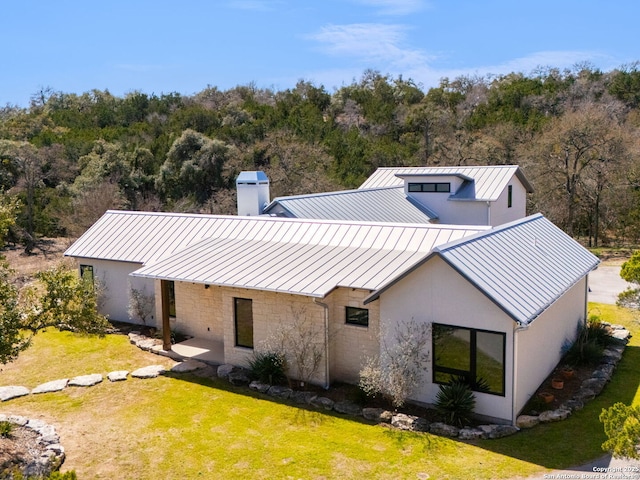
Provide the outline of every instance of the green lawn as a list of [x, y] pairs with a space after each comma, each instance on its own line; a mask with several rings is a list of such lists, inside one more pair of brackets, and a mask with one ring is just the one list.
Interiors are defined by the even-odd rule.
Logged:
[[[68, 453], [62, 471], [75, 469], [80, 479], [302, 478], [306, 479], [353, 478], [413, 479], [426, 478], [504, 478], [540, 474], [547, 468], [561, 468], [581, 463], [603, 455], [599, 445], [605, 440], [598, 417], [600, 410], [618, 401], [639, 402], [638, 386], [640, 375], [635, 367], [640, 361], [639, 340], [633, 338], [613, 381], [598, 398], [565, 422], [541, 426], [505, 439], [468, 443], [425, 434], [398, 431], [371, 425], [364, 421], [277, 402], [269, 398], [219, 382], [188, 375], [113, 383], [106, 381], [89, 389], [72, 388], [56, 393], [23, 397], [0, 405], [0, 413], [25, 415], [42, 419], [56, 426]], [[31, 388], [43, 381], [89, 373], [105, 373], [118, 369], [130, 369], [166, 361], [161, 357], [142, 352], [130, 345], [124, 336], [115, 335], [94, 339], [51, 331], [36, 337], [33, 347], [0, 373], [0, 385], [24, 385]], [[611, 306], [591, 305], [603, 317], [638, 330], [632, 316]]]

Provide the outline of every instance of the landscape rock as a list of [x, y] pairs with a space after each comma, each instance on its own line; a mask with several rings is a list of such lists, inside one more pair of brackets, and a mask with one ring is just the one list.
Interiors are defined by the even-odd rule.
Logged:
[[165, 367], [161, 365], [149, 365], [151, 366], [144, 367], [136, 370], [131, 373], [131, 377], [143, 379], [155, 378], [166, 371]]
[[480, 439], [484, 437], [484, 433], [482, 430], [475, 428], [464, 428], [459, 431], [458, 438], [462, 440], [475, 440]]
[[429, 423], [423, 418], [411, 415], [399, 413], [392, 416], [391, 425], [399, 429], [404, 430], [419, 431], [424, 432], [429, 431]]
[[583, 381], [581, 385], [581, 389], [588, 389], [592, 391], [597, 396], [603, 389], [607, 382], [607, 380], [603, 378], [590, 378]]
[[615, 328], [611, 334], [612, 337], [618, 340], [622, 340], [625, 341], [631, 336], [630, 331], [626, 329], [623, 327], [619, 328]]
[[129, 372], [125, 370], [121, 370], [119, 371], [115, 371], [108, 373], [107, 378], [112, 382], [122, 381], [126, 380], [129, 374]]
[[540, 420], [538, 416], [526, 415], [519, 415], [516, 421], [517, 428], [531, 428], [539, 424]]
[[48, 393], [60, 391], [67, 387], [69, 379], [61, 379], [57, 380], [51, 381], [40, 385], [33, 389], [31, 393], [33, 394]]
[[454, 426], [444, 423], [440, 422], [436, 422], [431, 424], [429, 428], [429, 432], [434, 434], [451, 438], [455, 438], [459, 436], [460, 429]]
[[217, 374], [219, 378], [228, 378], [229, 374], [238, 369], [233, 365], [228, 364], [224, 364], [217, 367]]
[[141, 340], [135, 343], [136, 346], [144, 351], [151, 351], [152, 348], [156, 345], [157, 345], [157, 340], [153, 339], [146, 338], [143, 340]]
[[603, 363], [610, 364], [617, 364], [621, 360], [622, 356], [622, 351], [618, 349], [610, 347], [607, 347], [603, 352]]
[[381, 408], [362, 408], [362, 414], [365, 419], [379, 423], [390, 423], [392, 418], [393, 414], [392, 412]]
[[334, 401], [326, 397], [319, 396], [315, 396], [309, 400], [309, 404], [317, 408], [321, 408], [328, 411], [333, 409]]
[[494, 439], [501, 438], [512, 435], [518, 432], [520, 430], [517, 426], [507, 425], [490, 424], [488, 425], [481, 425], [478, 427], [483, 433], [483, 438]]
[[71, 379], [68, 384], [69, 386], [84, 387], [88, 387], [96, 385], [102, 382], [103, 378], [101, 374], [90, 374], [88, 375], [78, 376]]
[[178, 363], [171, 368], [170, 371], [176, 373], [188, 373], [206, 367], [206, 364], [197, 360], [191, 359], [186, 360]]
[[584, 406], [584, 402], [578, 399], [574, 398], [571, 399], [566, 401], [560, 408], [575, 411], [581, 410]]
[[30, 390], [25, 387], [21, 386], [6, 386], [4, 387], [0, 387], [0, 401], [6, 401], [23, 396], [30, 394]]
[[334, 410], [339, 413], [355, 416], [362, 416], [362, 408], [358, 405], [352, 402], [346, 401], [341, 401], [335, 403], [333, 407]]
[[583, 402], [583, 403], [593, 399], [596, 395], [594, 391], [588, 388], [580, 388], [580, 390], [574, 395], [574, 399], [578, 400]]
[[302, 404], [306, 404], [310, 403], [311, 398], [315, 396], [316, 395], [312, 392], [304, 391], [293, 391], [291, 394], [290, 399], [296, 403]]
[[292, 390], [291, 388], [280, 386], [276, 386], [274, 385], [269, 388], [267, 392], [268, 395], [279, 398], [287, 399], [291, 396]]
[[560, 421], [567, 419], [570, 415], [571, 411], [567, 409], [559, 409], [555, 410], [551, 410], [543, 412], [539, 415], [539, 419], [540, 423], [548, 423]]
[[238, 386], [244, 386], [248, 385], [251, 381], [248, 372], [242, 369], [237, 370], [232, 372], [227, 376], [228, 381], [232, 384]]
[[614, 365], [608, 364], [603, 364], [598, 369], [594, 370], [592, 374], [592, 378], [603, 378], [608, 381], [610, 380], [613, 374], [615, 368]]
[[250, 383], [249, 386], [250, 389], [257, 391], [261, 393], [266, 393], [272, 385], [255, 380]]

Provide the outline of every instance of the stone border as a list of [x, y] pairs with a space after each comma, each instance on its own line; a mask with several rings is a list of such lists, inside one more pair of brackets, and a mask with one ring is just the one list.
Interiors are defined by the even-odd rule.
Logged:
[[65, 453], [64, 448], [60, 443], [60, 439], [54, 427], [40, 420], [26, 418], [21, 416], [0, 414], [0, 421], [7, 421], [15, 425], [29, 429], [37, 435], [37, 443], [42, 448], [42, 452], [39, 458], [21, 467], [20, 470], [25, 478], [37, 478], [49, 476], [54, 471], [59, 470], [65, 459]]

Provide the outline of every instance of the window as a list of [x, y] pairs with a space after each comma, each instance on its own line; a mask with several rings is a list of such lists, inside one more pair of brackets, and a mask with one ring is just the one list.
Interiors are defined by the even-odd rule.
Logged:
[[365, 309], [353, 307], [346, 307], [346, 322], [347, 324], [363, 326], [368, 327], [368, 309]]
[[508, 187], [508, 191], [507, 204], [508, 208], [511, 208], [512, 206], [512, 196], [513, 190], [512, 185], [509, 185]]
[[94, 273], [93, 266], [91, 265], [80, 265], [80, 275], [82, 279], [87, 281], [88, 282], [93, 285], [94, 283]]
[[502, 333], [437, 324], [433, 324], [432, 336], [433, 350], [433, 383], [447, 383], [454, 377], [462, 377], [470, 384], [471, 390], [505, 396], [505, 343], [506, 335]]
[[423, 192], [450, 193], [450, 183], [438, 183], [431, 182], [427, 183], [408, 183], [408, 192]]
[[253, 324], [252, 303], [252, 299], [234, 298], [234, 312], [235, 334], [235, 340], [236, 346], [251, 348], [253, 348]]

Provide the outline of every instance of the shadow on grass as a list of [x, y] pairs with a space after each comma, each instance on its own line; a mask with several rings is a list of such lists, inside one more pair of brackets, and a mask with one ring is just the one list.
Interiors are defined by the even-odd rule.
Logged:
[[[448, 439], [429, 434], [403, 431], [387, 427], [386, 435], [393, 439], [399, 447], [417, 437], [421, 437], [425, 443], [425, 452], [443, 442], [453, 441], [473, 445], [488, 451], [551, 469], [562, 469], [582, 464], [602, 457], [605, 453], [600, 446], [606, 439], [599, 417], [601, 411], [617, 402], [632, 404], [640, 385], [640, 371], [636, 368], [640, 363], [640, 346], [627, 346], [611, 381], [599, 396], [587, 403], [584, 409], [574, 412], [569, 419], [561, 422], [539, 425], [531, 429], [524, 430], [515, 435], [501, 439], [472, 441], [466, 442]], [[294, 408], [290, 421], [297, 426], [317, 426], [335, 418], [346, 419], [363, 424], [372, 425], [374, 423], [361, 417], [348, 416], [334, 411], [320, 410], [309, 405], [281, 399], [257, 392], [245, 387], [232, 385], [226, 380], [189, 374], [168, 373], [165, 375], [181, 381], [187, 381], [236, 394], [289, 406]]]
[[640, 372], [637, 367], [640, 363], [640, 346], [627, 346], [611, 380], [599, 396], [587, 403], [582, 410], [574, 412], [567, 420], [555, 423], [539, 425], [529, 430], [524, 430], [513, 436], [501, 439], [480, 441], [476, 444], [486, 450], [552, 469], [560, 469], [579, 465], [602, 457], [606, 452], [602, 450], [601, 445], [606, 439], [602, 424], [599, 420], [600, 412], [619, 401], [629, 405], [633, 402], [640, 384]]

